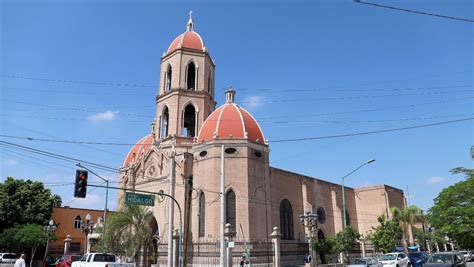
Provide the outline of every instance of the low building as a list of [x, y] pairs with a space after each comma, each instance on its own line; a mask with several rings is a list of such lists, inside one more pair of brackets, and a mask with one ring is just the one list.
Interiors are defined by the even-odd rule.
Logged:
[[[91, 215], [91, 221], [95, 223], [102, 219], [105, 211], [101, 210], [74, 208], [67, 206], [63, 207], [54, 207], [53, 209], [52, 218], [58, 227], [55, 233], [57, 240], [51, 242], [49, 250], [49, 254], [53, 256], [59, 256], [64, 254], [64, 250], [65, 244], [64, 240], [69, 236], [71, 240], [69, 252], [72, 254], [82, 254], [85, 250], [85, 235], [81, 230], [81, 224], [86, 221], [87, 214]], [[107, 214], [108, 217], [111, 213], [110, 211]]]

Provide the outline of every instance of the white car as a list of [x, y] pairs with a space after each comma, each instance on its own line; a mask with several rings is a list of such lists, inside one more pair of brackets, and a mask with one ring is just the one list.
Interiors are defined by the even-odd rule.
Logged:
[[472, 261], [473, 260], [473, 256], [471, 252], [469, 251], [462, 250], [464, 251], [459, 251], [459, 252], [464, 258], [466, 262]]
[[405, 253], [387, 253], [382, 256], [379, 261], [384, 265], [382, 266], [393, 267], [411, 267], [411, 264], [409, 259]]
[[88, 253], [83, 255], [81, 259], [79, 261], [75, 261], [71, 263], [71, 267], [135, 267], [135, 263], [121, 263], [117, 262], [117, 259], [115, 255], [104, 253]]
[[15, 263], [17, 258], [15, 253], [0, 253], [0, 263]]

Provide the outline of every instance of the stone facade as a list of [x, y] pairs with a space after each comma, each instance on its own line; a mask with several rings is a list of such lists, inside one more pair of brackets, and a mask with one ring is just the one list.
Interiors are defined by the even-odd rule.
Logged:
[[[307, 250], [307, 230], [301, 223], [298, 216], [309, 211], [320, 215], [317, 231], [319, 237], [332, 236], [342, 230], [342, 208], [341, 185], [269, 166], [270, 149], [266, 140], [252, 139], [252, 136], [264, 136], [259, 127], [250, 127], [244, 110], [233, 103], [235, 91], [229, 90], [226, 105], [215, 111], [214, 90], [214, 64], [199, 35], [201, 44], [190, 44], [184, 37], [195, 28], [191, 18], [187, 32], [183, 34], [177, 47], [163, 55], [161, 68], [159, 93], [156, 98], [156, 121], [152, 122], [151, 136], [153, 141], [147, 144], [136, 144], [147, 148], [132, 150], [140, 153], [129, 153], [122, 168], [121, 186], [128, 189], [137, 189], [155, 192], [161, 192], [175, 196], [183, 210], [182, 218], [184, 233], [188, 233], [187, 260], [198, 265], [204, 262], [214, 265], [218, 262], [219, 252], [217, 248], [220, 235], [220, 197], [221, 158], [224, 154], [225, 174], [226, 222], [232, 222], [236, 234], [237, 250], [242, 252], [244, 241], [252, 245], [250, 252], [255, 261], [265, 265], [272, 260], [270, 234], [276, 225], [282, 232], [282, 260], [288, 264], [296, 264], [303, 258], [302, 253]], [[364, 234], [377, 224], [377, 216], [387, 213], [389, 208], [395, 206], [401, 208], [405, 206], [403, 191], [386, 185], [354, 189], [346, 187], [346, 205], [349, 225]], [[152, 209], [157, 223], [158, 249], [158, 263], [165, 263], [167, 258], [166, 246], [169, 229], [177, 229], [180, 216], [175, 207], [173, 214], [173, 226], [169, 226], [170, 199], [161, 199]], [[214, 139], [198, 142], [200, 131], [214, 131]], [[218, 120], [209, 130], [203, 126], [208, 117]], [[195, 77], [195, 87], [190, 88], [189, 77]], [[188, 105], [193, 105], [194, 114], [187, 111]], [[195, 69], [194, 75], [189, 73], [189, 69]], [[236, 130], [242, 125], [243, 133]], [[226, 129], [219, 129], [219, 125], [225, 125]], [[232, 107], [236, 110], [229, 114]], [[192, 61], [195, 68], [189, 66]], [[168, 75], [171, 66], [172, 74]]]

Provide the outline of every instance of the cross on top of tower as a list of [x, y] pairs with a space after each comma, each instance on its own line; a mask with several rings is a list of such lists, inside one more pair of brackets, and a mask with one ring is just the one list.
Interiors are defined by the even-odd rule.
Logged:
[[189, 13], [189, 19], [187, 25], [187, 31], [194, 31], [194, 23], [192, 17], [192, 10], [190, 10]]

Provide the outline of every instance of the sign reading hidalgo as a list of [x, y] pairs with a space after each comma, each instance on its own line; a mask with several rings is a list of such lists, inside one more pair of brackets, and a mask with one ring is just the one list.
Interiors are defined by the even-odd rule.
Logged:
[[154, 206], [155, 198], [154, 200], [154, 195], [150, 195], [140, 194], [135, 193], [125, 192], [125, 204], [143, 205], [148, 206]]

